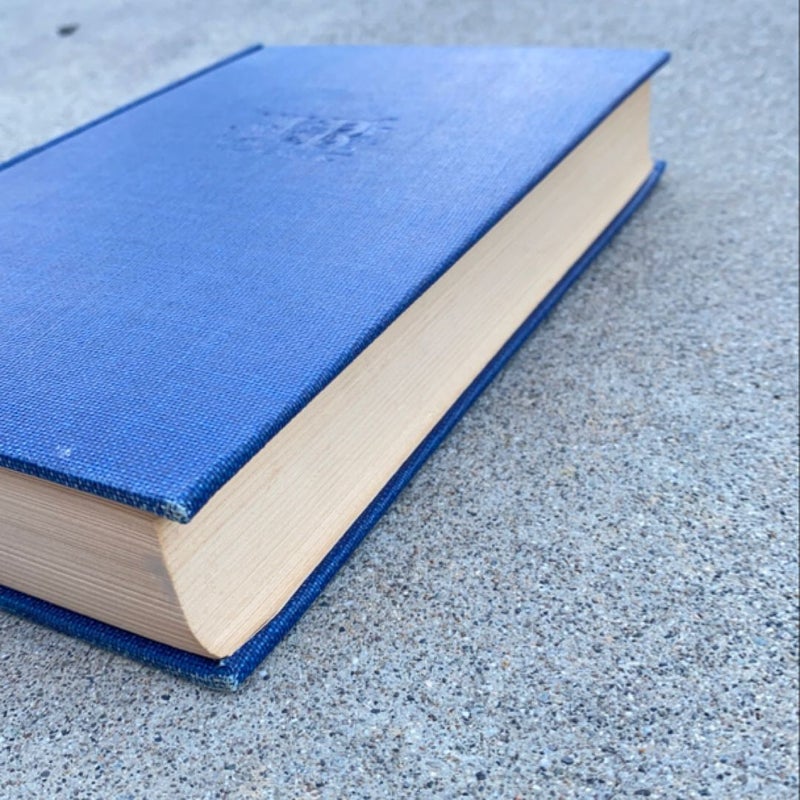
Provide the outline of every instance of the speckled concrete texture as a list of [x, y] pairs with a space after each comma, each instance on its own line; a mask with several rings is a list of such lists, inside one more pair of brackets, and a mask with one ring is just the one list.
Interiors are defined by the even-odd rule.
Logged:
[[3, 2], [0, 6], [0, 159], [36, 144], [252, 42], [387, 42], [623, 45], [669, 48], [675, 60], [656, 80], [653, 147], [671, 166], [653, 197], [523, 349], [409, 487], [315, 606], [238, 695], [216, 695], [15, 618], [0, 614], [0, 798], [525, 798], [796, 798], [797, 787], [797, 20], [794, 2], [443, 2], [148, 2]]

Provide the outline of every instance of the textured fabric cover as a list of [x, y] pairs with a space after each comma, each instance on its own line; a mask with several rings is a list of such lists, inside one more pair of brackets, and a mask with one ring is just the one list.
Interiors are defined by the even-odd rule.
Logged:
[[301, 616], [430, 454], [444, 438], [472, 403], [570, 286], [641, 203], [660, 177], [665, 165], [659, 161], [646, 182], [612, 223], [550, 293], [467, 389], [275, 618], [232, 656], [216, 661], [182, 651], [141, 637], [12, 590], [0, 586], [0, 607], [43, 623], [59, 630], [213, 688], [234, 690], [245, 680]]
[[0, 464], [184, 522], [323, 387], [667, 57], [659, 52], [503, 48], [308, 47], [253, 49], [5, 164], [0, 173]]

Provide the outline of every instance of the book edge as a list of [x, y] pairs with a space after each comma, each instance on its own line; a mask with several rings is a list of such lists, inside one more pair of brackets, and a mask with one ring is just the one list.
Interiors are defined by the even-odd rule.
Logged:
[[104, 114], [41, 144], [32, 147], [13, 156], [4, 162], [0, 163], [0, 172], [82, 133], [153, 99], [169, 92], [181, 86], [262, 49], [263, 44], [255, 44], [185, 76], [177, 79], [149, 93], [122, 105]]
[[276, 616], [232, 655], [219, 660], [210, 659], [161, 644], [0, 585], [0, 608], [132, 659], [145, 663], [212, 689], [235, 691], [298, 621], [380, 518], [401, 491], [477, 398], [578, 278], [644, 201], [660, 178], [666, 166], [665, 162], [657, 161], [647, 179], [618, 214], [465, 390], [354, 523]]

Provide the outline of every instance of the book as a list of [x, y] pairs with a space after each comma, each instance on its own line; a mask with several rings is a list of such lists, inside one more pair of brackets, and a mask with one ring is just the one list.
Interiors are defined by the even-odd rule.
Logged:
[[0, 170], [0, 607], [216, 688], [236, 688], [292, 626], [456, 421], [653, 187], [663, 168], [649, 153], [650, 77], [667, 59], [665, 52], [576, 49], [430, 47], [253, 47], [5, 163]]

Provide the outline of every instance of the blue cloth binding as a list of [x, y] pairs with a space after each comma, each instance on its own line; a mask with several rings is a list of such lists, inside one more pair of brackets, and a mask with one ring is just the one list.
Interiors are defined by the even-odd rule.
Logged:
[[633, 50], [441, 47], [272, 47], [251, 49], [7, 163], [0, 173], [0, 465], [186, 523], [256, 452], [668, 58], [665, 53]]

